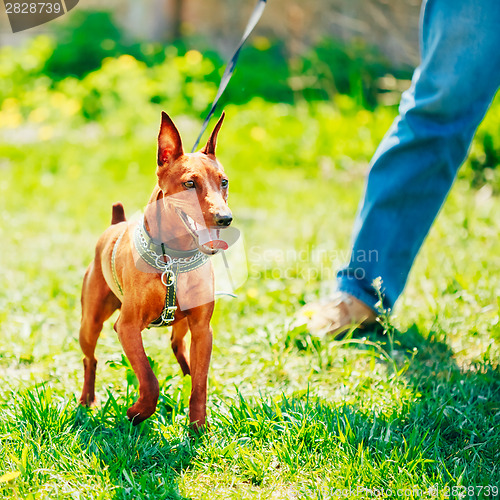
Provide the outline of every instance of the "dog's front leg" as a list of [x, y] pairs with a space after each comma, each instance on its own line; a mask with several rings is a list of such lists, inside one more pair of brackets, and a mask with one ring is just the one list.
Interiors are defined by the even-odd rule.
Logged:
[[189, 317], [188, 319], [191, 332], [190, 363], [192, 382], [192, 387], [189, 406], [191, 411], [189, 413], [191, 426], [196, 430], [205, 426], [206, 422], [207, 381], [212, 348], [212, 329], [208, 321], [199, 320]]
[[130, 362], [139, 382], [139, 398], [127, 411], [127, 417], [136, 425], [148, 418], [156, 411], [156, 407], [159, 395], [159, 384], [157, 379], [152, 370], [143, 347], [141, 331], [141, 325], [126, 320], [122, 313], [115, 325], [116, 330], [125, 353]]

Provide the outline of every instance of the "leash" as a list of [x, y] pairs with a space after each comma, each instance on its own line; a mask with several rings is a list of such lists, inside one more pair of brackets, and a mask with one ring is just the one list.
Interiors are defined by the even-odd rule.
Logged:
[[[184, 252], [167, 249], [162, 241], [155, 242], [149, 234], [142, 223], [137, 225], [134, 235], [134, 245], [140, 256], [145, 262], [162, 272], [161, 279], [166, 288], [165, 304], [161, 316], [151, 323], [150, 326], [169, 326], [174, 319], [176, 308], [176, 285], [178, 273], [196, 269], [206, 262], [207, 257], [197, 251], [190, 251]], [[195, 151], [216, 109], [219, 100], [232, 77], [238, 60], [241, 49], [260, 19], [268, 0], [259, 0], [251, 15], [243, 35], [231, 58], [227, 64], [220, 83], [216, 96], [204, 121], [200, 132], [191, 152]], [[119, 291], [123, 295], [122, 287], [119, 282], [115, 266], [115, 258], [118, 246], [125, 232], [125, 230], [116, 241], [112, 253], [111, 264], [113, 277]], [[230, 282], [234, 289], [228, 263], [224, 251], [222, 251], [223, 260], [229, 276]], [[216, 292], [216, 295], [228, 295], [236, 297], [233, 293], [225, 292]], [[157, 219], [159, 231], [161, 226], [157, 209]]]
[[[197, 268], [204, 264], [207, 258], [198, 251], [194, 252], [183, 252], [183, 256], [172, 255], [172, 253], [180, 253], [166, 248], [163, 242], [155, 242], [147, 232], [143, 224], [138, 224], [134, 234], [134, 245], [141, 258], [158, 270], [162, 271], [161, 279], [166, 288], [166, 295], [164, 308], [161, 316], [150, 324], [150, 326], [168, 326], [173, 321], [176, 309], [176, 283], [179, 272], [186, 272]], [[221, 97], [233, 75], [241, 49], [260, 19], [268, 0], [259, 0], [251, 15], [241, 39], [232, 56], [226, 66], [216, 95], [209, 111], [202, 125], [201, 130], [191, 152], [196, 150]], [[122, 292], [114, 267], [114, 259], [118, 242], [117, 240], [113, 250], [112, 261], [113, 275], [118, 288]], [[224, 252], [221, 253], [232, 285], [232, 279], [229, 270], [229, 266]], [[220, 292], [217, 294], [226, 294], [235, 297], [234, 293]], [[157, 210], [158, 227], [160, 228], [159, 215]]]
[[[194, 144], [191, 152], [195, 152], [212, 116], [216, 109], [219, 100], [226, 88], [233, 75], [240, 52], [247, 39], [253, 31], [261, 17], [267, 4], [267, 0], [259, 0], [252, 13], [246, 27], [242, 37], [232, 56], [226, 66], [220, 82], [218, 90], [210, 109], [204, 121], [200, 132]], [[224, 251], [222, 251], [222, 258], [228, 274], [231, 285], [234, 288], [227, 258]], [[228, 295], [236, 297], [233, 293], [225, 292], [216, 292], [216, 295]]]
[[250, 17], [243, 35], [235, 51], [227, 64], [219, 85], [217, 93], [210, 110], [204, 121], [199, 135], [193, 147], [191, 152], [195, 151], [207, 127], [209, 122], [215, 111], [219, 100], [233, 75], [235, 68], [241, 49], [260, 19], [267, 3], [267, 0], [259, 0]]

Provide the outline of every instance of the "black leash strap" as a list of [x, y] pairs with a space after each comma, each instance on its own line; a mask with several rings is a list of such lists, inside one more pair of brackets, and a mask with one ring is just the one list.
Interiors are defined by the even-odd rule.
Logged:
[[219, 86], [217, 94], [213, 102], [210, 110], [202, 125], [201, 131], [191, 151], [194, 152], [198, 146], [202, 136], [206, 129], [211, 118], [214, 113], [219, 100], [226, 88], [232, 76], [242, 47], [254, 29], [261, 17], [266, 5], [267, 0], [259, 0], [250, 18], [240, 42], [231, 58], [227, 64]]

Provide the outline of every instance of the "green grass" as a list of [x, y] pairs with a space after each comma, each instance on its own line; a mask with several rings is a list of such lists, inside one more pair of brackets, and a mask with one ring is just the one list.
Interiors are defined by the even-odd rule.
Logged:
[[[393, 118], [394, 110], [358, 111], [346, 97], [334, 105], [271, 105], [259, 100], [226, 109], [228, 116], [220, 135], [218, 153], [231, 179], [230, 200], [236, 224], [244, 233], [250, 275], [235, 300], [219, 299], [214, 317], [215, 343], [209, 378], [209, 433], [194, 439], [186, 428], [190, 377], [183, 378], [170, 348], [166, 329], [144, 331], [144, 341], [162, 386], [157, 414], [136, 428], [129, 425], [124, 412], [137, 396], [135, 383], [109, 321], [98, 343], [98, 407], [90, 412], [78, 407], [76, 397], [81, 388], [83, 370], [78, 340], [80, 285], [99, 233], [109, 224], [112, 201], [124, 201], [128, 216], [142, 209], [154, 184], [155, 139], [161, 106], [149, 103], [139, 108], [141, 97], [131, 97], [123, 123], [104, 116], [96, 124], [67, 120], [49, 122], [50, 134], [26, 116], [20, 126], [0, 129], [0, 201], [0, 495], [15, 498], [314, 498], [375, 498], [376, 491], [406, 489], [406, 498], [457, 498], [464, 490], [470, 498], [494, 498], [493, 492], [482, 486], [500, 484], [499, 255], [500, 203], [494, 182], [476, 190], [470, 187], [471, 164], [466, 165], [419, 256], [402, 300], [398, 303], [386, 332], [360, 332], [342, 342], [312, 337], [305, 329], [291, 327], [294, 312], [304, 303], [326, 293], [349, 245], [350, 232], [369, 158]], [[187, 114], [174, 117], [188, 146], [194, 141], [200, 122]], [[471, 154], [480, 163], [484, 136], [500, 137], [496, 120], [487, 118]], [[32, 126], [38, 131], [34, 140], [21, 142]], [[12, 471], [20, 473], [12, 480], [1, 476]], [[489, 116], [498, 117], [498, 102]], [[143, 111], [135, 122], [133, 109]]]

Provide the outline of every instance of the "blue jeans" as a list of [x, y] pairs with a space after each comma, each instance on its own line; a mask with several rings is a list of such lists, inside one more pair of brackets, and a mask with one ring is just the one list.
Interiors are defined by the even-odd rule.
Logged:
[[402, 96], [398, 116], [375, 153], [368, 176], [363, 200], [360, 205], [353, 231], [353, 245], [349, 264], [338, 272], [338, 289], [349, 293], [373, 308], [377, 300], [372, 283], [375, 278], [382, 277], [385, 307], [392, 307], [402, 292], [415, 257], [421, 246], [454, 181], [458, 169], [466, 156], [475, 131], [483, 118], [500, 84], [500, 0], [427, 0], [422, 3], [420, 34], [421, 63], [414, 73], [411, 87]]

